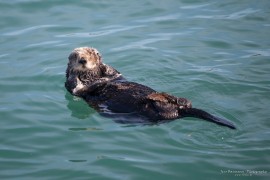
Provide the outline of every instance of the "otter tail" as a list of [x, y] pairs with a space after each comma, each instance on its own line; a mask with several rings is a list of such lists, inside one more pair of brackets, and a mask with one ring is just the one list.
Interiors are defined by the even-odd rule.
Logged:
[[181, 109], [181, 116], [184, 117], [194, 117], [202, 119], [215, 123], [219, 125], [228, 127], [232, 129], [236, 129], [236, 128], [232, 123], [227, 120], [214, 116], [200, 109], [192, 108]]

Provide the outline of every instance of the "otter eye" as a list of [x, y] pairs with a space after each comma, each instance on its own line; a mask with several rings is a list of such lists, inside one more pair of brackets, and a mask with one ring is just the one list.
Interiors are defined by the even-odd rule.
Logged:
[[101, 56], [99, 52], [95, 53], [97, 54], [98, 59], [101, 59]]

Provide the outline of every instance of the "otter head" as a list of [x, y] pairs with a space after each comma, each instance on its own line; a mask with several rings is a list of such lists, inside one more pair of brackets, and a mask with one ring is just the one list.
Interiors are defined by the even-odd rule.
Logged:
[[69, 63], [68, 65], [71, 70], [77, 72], [83, 72], [95, 70], [102, 62], [100, 53], [95, 49], [93, 48], [85, 47], [81, 47], [79, 48], [75, 48], [71, 53], [68, 58], [69, 59]]

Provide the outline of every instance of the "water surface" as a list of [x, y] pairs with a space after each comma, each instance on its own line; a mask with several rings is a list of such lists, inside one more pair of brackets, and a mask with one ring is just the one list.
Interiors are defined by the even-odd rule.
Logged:
[[[270, 70], [270, 2], [266, 0], [256, 1], [249, 0], [243, 1], [230, 0], [226, 1], [179, 1], [175, 0], [163, 1], [146, 0], [142, 2], [134, 1], [59, 1], [23, 0], [1, 1], [0, 3], [0, 115], [1, 119], [0, 172], [0, 179], [151, 179], [269, 179], [270, 173], [269, 122], [270, 86], [269, 74]], [[80, 46], [93, 46], [102, 53], [104, 62], [118, 69], [127, 79], [147, 85], [157, 90], [190, 99], [195, 107], [204, 109], [216, 115], [230, 120], [238, 127], [236, 131], [194, 118], [187, 118], [160, 125], [146, 126], [133, 126], [117, 124], [110, 119], [101, 116], [80, 99], [72, 97], [64, 88], [65, 70], [68, 56], [72, 49]]]

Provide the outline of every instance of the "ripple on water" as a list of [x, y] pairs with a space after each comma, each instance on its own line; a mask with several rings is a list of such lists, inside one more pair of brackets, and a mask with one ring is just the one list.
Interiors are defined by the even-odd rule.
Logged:
[[46, 29], [54, 27], [59, 27], [59, 25], [38, 25], [40, 26], [35, 26], [19, 30], [18, 30], [11, 32], [5, 33], [2, 35], [9, 36], [16, 36], [21, 35], [35, 31], [39, 30], [40, 29]]
[[[26, 0], [0, 1], [0, 37], [0, 89], [1, 93], [0, 110], [1, 123], [0, 150], [0, 179], [144, 179], [201, 179], [205, 177], [232, 179], [236, 174], [222, 174], [222, 170], [267, 170], [267, 176], [253, 175], [252, 178], [266, 178], [269, 174], [269, 92], [270, 88], [269, 75], [270, 70], [269, 61], [270, 52], [269, 41], [269, 1], [210, 1], [206, 2], [173, 0], [169, 3], [165, 1], [147, 0], [141, 3], [134, 1], [97, 1], [89, 2], [60, 0], [56, 1]], [[156, 125], [124, 125], [116, 123], [114, 119], [102, 117], [84, 101], [69, 94], [64, 87], [67, 58], [71, 50], [79, 46], [94, 46], [102, 52], [105, 62], [116, 68], [129, 79], [175, 95], [191, 99], [194, 106], [228, 119], [236, 124], [238, 130], [234, 131], [200, 119], [187, 118]]]

